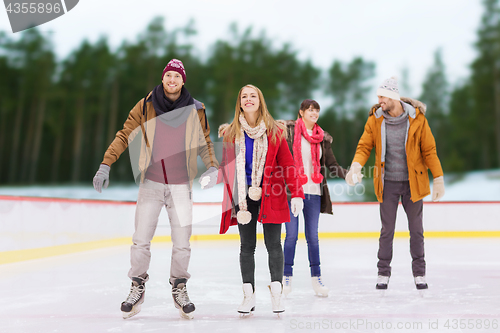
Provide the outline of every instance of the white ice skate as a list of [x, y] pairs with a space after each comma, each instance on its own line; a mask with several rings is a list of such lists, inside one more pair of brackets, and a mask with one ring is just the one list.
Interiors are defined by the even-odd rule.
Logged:
[[387, 290], [388, 286], [389, 278], [389, 276], [385, 276], [379, 275], [377, 279], [376, 289], [381, 290]]
[[249, 314], [255, 310], [255, 293], [254, 291], [251, 283], [244, 283], [243, 286], [243, 290], [244, 298], [242, 304], [238, 307], [238, 311], [242, 316], [245, 315]]
[[425, 291], [426, 290], [428, 289], [428, 285], [426, 282], [425, 276], [416, 276], [414, 278], [416, 289], [418, 290], [421, 297], [424, 297]]
[[417, 289], [419, 290], [428, 289], [428, 286], [426, 282], [425, 276], [417, 276], [415, 277], [414, 278], [415, 284]]
[[311, 277], [313, 289], [317, 296], [326, 297], [328, 297], [329, 289], [329, 288], [324, 285], [322, 281], [321, 276], [314, 276], [312, 277]]
[[271, 294], [272, 308], [274, 313], [279, 314], [285, 311], [284, 304], [284, 299], [282, 296], [282, 283], [279, 281], [274, 281], [268, 286]]
[[291, 280], [292, 282], [292, 276], [283, 276], [283, 293], [285, 297], [292, 291]]

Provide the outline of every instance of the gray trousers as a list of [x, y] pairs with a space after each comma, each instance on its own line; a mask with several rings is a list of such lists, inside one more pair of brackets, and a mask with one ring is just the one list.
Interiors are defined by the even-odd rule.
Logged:
[[422, 216], [423, 218], [423, 201], [412, 202], [411, 199], [409, 181], [390, 181], [386, 180], [384, 184], [383, 201], [380, 205], [380, 214], [382, 225], [379, 241], [378, 262], [378, 275], [387, 276], [391, 276], [391, 268], [390, 264], [393, 256], [393, 242], [398, 204], [400, 198], [408, 220], [410, 236], [410, 251], [412, 259], [412, 266], [413, 276], [425, 276], [424, 241]]
[[176, 278], [184, 278], [189, 279], [190, 275], [187, 271], [190, 259], [191, 250], [190, 245], [190, 239], [192, 231], [192, 209], [193, 205], [191, 191], [189, 184], [161, 184], [147, 179], [140, 184], [135, 217], [135, 231], [133, 237], [133, 244], [131, 247], [131, 267], [128, 274], [129, 278], [136, 277], [148, 278], [147, 272], [149, 268], [151, 256], [150, 247], [158, 222], [159, 215], [163, 206], [165, 206], [170, 220], [172, 247], [170, 275], [170, 283], [173, 284]]

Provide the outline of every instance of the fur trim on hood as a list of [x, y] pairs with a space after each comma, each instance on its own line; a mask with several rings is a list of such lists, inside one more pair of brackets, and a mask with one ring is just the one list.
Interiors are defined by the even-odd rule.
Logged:
[[222, 124], [221, 124], [218, 129], [218, 136], [219, 138], [223, 137], [225, 131], [230, 124], [226, 123]]
[[[418, 100], [405, 97], [401, 97], [401, 101], [405, 102], [405, 103], [409, 104], [419, 111], [425, 115], [426, 113], [426, 104]], [[378, 104], [373, 105], [371, 109], [370, 108], [369, 117], [373, 114], [380, 108], [380, 104], [376, 103]]]

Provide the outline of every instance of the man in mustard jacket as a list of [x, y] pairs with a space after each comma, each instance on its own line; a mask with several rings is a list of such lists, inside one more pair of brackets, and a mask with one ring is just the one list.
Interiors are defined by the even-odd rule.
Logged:
[[99, 192], [108, 186], [110, 168], [128, 146], [135, 180], [139, 183], [139, 190], [135, 218], [135, 229], [131, 251], [131, 267], [128, 274], [132, 284], [128, 297], [120, 306], [124, 318], [130, 318], [139, 312], [145, 296], [145, 284], [149, 278], [148, 271], [151, 257], [150, 244], [155, 232], [161, 208], [165, 205], [171, 225], [172, 252], [170, 274], [170, 281], [175, 308], [179, 309], [181, 316], [189, 319], [193, 317], [195, 307], [188, 297], [186, 284], [191, 275], [187, 271], [190, 258], [190, 238], [192, 230], [192, 183], [197, 174], [197, 157], [199, 155], [208, 170], [202, 175], [203, 187], [210, 188], [217, 182], [218, 164], [209, 135], [210, 131], [203, 104], [193, 98], [185, 87], [186, 75], [183, 63], [179, 60], [173, 58], [162, 71], [162, 83], [157, 86], [131, 110], [122, 130], [118, 131], [114, 140], [105, 153], [103, 161], [93, 180], [94, 188]]
[[400, 97], [396, 77], [384, 81], [377, 91], [378, 103], [372, 107], [350, 169], [346, 177], [346, 182], [353, 187], [363, 177], [362, 170], [370, 155], [371, 151], [375, 146], [375, 165], [372, 169], [375, 193], [380, 204], [380, 212], [382, 227], [379, 240], [377, 289], [387, 289], [390, 275], [396, 217], [400, 197], [408, 219], [410, 235], [410, 250], [412, 258], [412, 269], [417, 289], [428, 289], [425, 277], [424, 242], [422, 216], [423, 212], [423, 198], [431, 193], [429, 184], [428, 169], [430, 169], [434, 179], [432, 201], [438, 201], [444, 194], [444, 183], [442, 167], [437, 155], [435, 141], [425, 116], [426, 106], [419, 101]]

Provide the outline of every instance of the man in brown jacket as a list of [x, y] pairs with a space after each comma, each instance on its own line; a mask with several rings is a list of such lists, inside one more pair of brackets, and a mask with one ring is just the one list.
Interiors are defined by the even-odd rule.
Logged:
[[135, 219], [135, 229], [131, 251], [131, 267], [128, 274], [132, 281], [131, 289], [127, 298], [120, 306], [124, 318], [130, 318], [139, 312], [145, 296], [145, 284], [149, 278], [148, 271], [151, 257], [150, 244], [155, 232], [161, 208], [165, 205], [169, 218], [171, 227], [172, 251], [170, 281], [175, 308], [179, 309], [181, 316], [189, 319], [193, 317], [195, 307], [188, 297], [186, 284], [191, 275], [187, 272], [191, 252], [189, 240], [192, 232], [192, 183], [197, 174], [197, 156], [201, 157], [203, 162], [208, 170], [201, 176], [204, 188], [210, 188], [217, 182], [218, 164], [209, 135], [210, 131], [203, 104], [192, 97], [184, 86], [186, 79], [186, 73], [182, 62], [173, 58], [162, 71], [162, 83], [157, 86], [131, 110], [122, 130], [116, 133], [116, 137], [105, 153], [103, 161], [93, 180], [95, 189], [99, 192], [108, 186], [110, 168], [128, 146], [135, 180], [139, 183], [139, 189]]
[[369, 158], [371, 151], [375, 146], [374, 190], [380, 204], [380, 212], [382, 227], [379, 240], [377, 289], [387, 289], [389, 278], [391, 274], [391, 263], [393, 251], [393, 242], [397, 210], [400, 197], [408, 219], [410, 235], [410, 250], [412, 258], [412, 270], [417, 289], [428, 289], [425, 276], [424, 241], [422, 220], [423, 208], [422, 198], [430, 194], [428, 168], [434, 177], [432, 201], [438, 201], [444, 194], [444, 186], [443, 173], [436, 149], [435, 141], [425, 116], [426, 106], [419, 101], [400, 97], [396, 78], [393, 77], [384, 81], [377, 91], [379, 103], [372, 107], [350, 169], [345, 179], [349, 185], [354, 186], [363, 177], [362, 168]]

